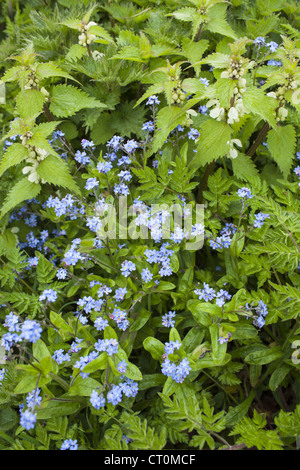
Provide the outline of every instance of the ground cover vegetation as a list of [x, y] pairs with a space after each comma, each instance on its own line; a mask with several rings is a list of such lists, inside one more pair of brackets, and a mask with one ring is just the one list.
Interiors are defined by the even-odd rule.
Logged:
[[5, 450], [85, 450], [236, 449], [281, 450], [296, 449], [300, 428], [299, 382], [300, 312], [300, 144], [300, 4], [295, 0], [137, 0], [127, 1], [51, 0], [1, 1], [0, 26], [1, 105], [0, 198], [0, 335], [1, 339], [0, 378], [0, 449]]

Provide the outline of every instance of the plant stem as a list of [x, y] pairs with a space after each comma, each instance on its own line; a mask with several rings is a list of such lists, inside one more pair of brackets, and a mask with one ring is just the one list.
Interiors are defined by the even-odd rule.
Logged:
[[266, 121], [265, 123], [259, 134], [257, 138], [248, 151], [246, 155], [250, 156], [251, 157], [254, 155], [259, 145], [261, 145], [270, 129], [270, 127], [268, 123]]
[[198, 202], [201, 203], [203, 202], [203, 192], [206, 190], [207, 186], [208, 179], [211, 174], [213, 171], [216, 164], [216, 161], [212, 161], [207, 167], [204, 174], [198, 191], [197, 198]]

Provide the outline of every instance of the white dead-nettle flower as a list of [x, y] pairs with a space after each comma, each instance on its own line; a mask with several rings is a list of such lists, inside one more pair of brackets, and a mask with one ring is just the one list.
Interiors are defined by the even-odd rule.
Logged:
[[230, 124], [234, 124], [235, 122], [239, 122], [239, 114], [236, 108], [235, 107], [231, 107], [229, 110], [228, 114], [227, 123]]
[[191, 109], [186, 112], [186, 113], [184, 121], [182, 122], [182, 126], [184, 127], [188, 127], [192, 125], [193, 123], [191, 116], [197, 116], [197, 112], [194, 110]]
[[233, 146], [236, 145], [241, 148], [242, 148], [242, 144], [240, 140], [238, 139], [232, 139], [232, 140], [227, 142], [227, 144], [229, 147], [229, 151], [228, 156], [233, 159], [237, 158], [238, 154], [238, 150]]
[[279, 122], [280, 121], [284, 121], [286, 118], [288, 114], [288, 110], [286, 108], [282, 107], [281, 106], [278, 110], [277, 114], [277, 118], [275, 119]]
[[240, 92], [244, 91], [245, 87], [246, 89], [246, 84], [247, 82], [245, 78], [239, 78], [238, 82], [238, 86], [240, 90]]
[[21, 142], [24, 147], [29, 148], [29, 144], [27, 144], [27, 141], [31, 139], [33, 135], [34, 134], [30, 131], [29, 130], [26, 134], [22, 135], [21, 140], [22, 138]]
[[292, 103], [298, 105], [296, 104], [300, 104], [300, 88], [296, 90], [295, 90], [292, 95], [291, 99]]
[[33, 183], [38, 184], [40, 180], [40, 178], [36, 171], [32, 171], [28, 176], [28, 180]]
[[37, 158], [38, 161], [42, 161], [43, 160], [47, 157], [49, 153], [44, 149], [38, 148], [36, 148]]
[[28, 159], [25, 161], [32, 163], [32, 165], [30, 166], [26, 166], [22, 169], [22, 173], [25, 175], [28, 175], [28, 180], [31, 182], [38, 184], [40, 180], [40, 178], [37, 172], [38, 162], [36, 161], [32, 161], [32, 159]]
[[37, 170], [38, 164], [31, 166], [27, 166], [22, 169], [22, 172], [24, 175], [28, 175], [28, 180], [33, 183], [37, 184], [40, 183], [45, 184], [45, 180], [38, 175]]
[[242, 98], [239, 98], [236, 100], [235, 107], [240, 117], [241, 117], [245, 116], [243, 115], [249, 113], [249, 111], [245, 106]]
[[85, 47], [88, 45], [90, 45], [96, 39], [96, 35], [89, 33], [89, 29], [93, 26], [95, 26], [98, 24], [92, 21], [85, 25], [84, 24], [78, 28], [80, 32], [81, 30], [82, 32], [83, 33], [79, 35], [78, 40], [79, 44]]
[[227, 71], [223, 71], [221, 74], [220, 78], [230, 78], [229, 71], [225, 70]]
[[44, 95], [45, 101], [48, 101], [49, 93], [45, 88], [46, 87], [41, 87], [41, 88], [40, 90], [43, 95]]
[[220, 106], [220, 102], [216, 99], [212, 100], [210, 100], [206, 105], [207, 108], [209, 108], [215, 105], [216, 105], [210, 112], [210, 116], [218, 121], [224, 120], [225, 113], [225, 109], [224, 108]]
[[234, 124], [235, 122], [239, 122], [240, 118], [244, 116], [244, 114], [247, 114], [248, 112], [245, 106], [244, 106], [242, 98], [238, 98], [235, 103], [233, 107], [231, 107], [228, 113], [228, 117], [227, 122], [229, 124]]
[[93, 55], [94, 60], [101, 60], [105, 55], [104, 53], [100, 53], [100, 52], [95, 50], [95, 51], [92, 52], [92, 57]]

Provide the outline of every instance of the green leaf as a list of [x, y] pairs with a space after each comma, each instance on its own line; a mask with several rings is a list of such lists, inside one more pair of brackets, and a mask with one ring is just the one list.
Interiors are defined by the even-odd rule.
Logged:
[[256, 394], [256, 392], [252, 391], [248, 397], [241, 403], [235, 407], [229, 407], [228, 413], [226, 415], [226, 424], [229, 428], [233, 426], [241, 420], [247, 413]]
[[49, 62], [47, 63], [42, 63], [37, 65], [36, 72], [37, 76], [42, 79], [52, 77], [61, 77], [70, 79], [74, 81], [78, 81], [76, 79], [53, 63]]
[[126, 371], [123, 375], [130, 379], [139, 381], [142, 380], [143, 377], [141, 372], [137, 366], [130, 362], [128, 362]]
[[20, 143], [16, 143], [12, 145], [6, 150], [6, 151], [0, 163], [0, 176], [8, 169], [11, 167], [20, 163], [27, 158], [28, 158], [29, 154], [27, 148], [25, 147]]
[[186, 21], [188, 22], [193, 21], [194, 17], [196, 11], [195, 8], [187, 7], [185, 8], [179, 9], [169, 15], [175, 16], [174, 17], [177, 19], [182, 21]]
[[275, 117], [275, 110], [278, 105], [277, 100], [271, 97], [265, 95], [265, 93], [260, 89], [254, 86], [250, 86], [244, 91], [243, 96], [243, 103], [247, 110], [256, 115], [260, 116], [261, 118], [269, 123], [271, 127], [275, 128], [277, 125]]
[[94, 379], [89, 377], [85, 378], [84, 378], [79, 375], [76, 379], [74, 384], [69, 389], [69, 394], [72, 396], [76, 395], [81, 396], [90, 396], [93, 390], [98, 388], [101, 387], [101, 383]]
[[233, 256], [238, 257], [242, 251], [244, 247], [245, 241], [245, 234], [243, 229], [235, 232], [234, 236], [232, 237], [232, 241], [230, 245], [230, 252]]
[[132, 332], [140, 330], [147, 322], [151, 316], [151, 312], [146, 310], [147, 309], [142, 309], [138, 317], [132, 324], [129, 329], [130, 332]]
[[35, 389], [37, 386], [41, 386], [46, 384], [50, 382], [51, 378], [46, 377], [42, 376], [39, 377], [39, 373], [38, 370], [37, 370], [35, 375], [27, 375], [21, 379], [15, 388], [14, 393], [17, 394], [23, 394], [28, 393]]
[[284, 177], [287, 178], [290, 173], [293, 163], [296, 145], [296, 133], [295, 129], [293, 125], [290, 124], [282, 127], [277, 126], [276, 129], [271, 129], [268, 134], [267, 139], [268, 146], [272, 157], [277, 164]]
[[98, 370], [104, 370], [107, 366], [107, 360], [108, 360], [106, 352], [101, 353], [96, 359], [93, 360], [84, 367], [83, 372], [86, 373], [90, 373], [94, 372]]
[[38, 175], [44, 180], [49, 183], [66, 188], [72, 191], [76, 194], [80, 194], [80, 190], [72, 176], [70, 175], [68, 166], [64, 161], [50, 155], [41, 162], [37, 169]]
[[22, 202], [26, 200], [31, 199], [37, 196], [41, 190], [41, 186], [38, 184], [32, 183], [25, 177], [19, 181], [10, 191], [2, 207], [0, 216], [2, 217], [13, 208]]
[[20, 92], [16, 98], [16, 104], [18, 112], [21, 118], [26, 118], [31, 116], [35, 114], [41, 114], [45, 100], [43, 93], [35, 89], [29, 89]]
[[164, 344], [160, 341], [155, 338], [151, 337], [149, 337], [144, 340], [143, 345], [145, 349], [149, 352], [153, 358], [157, 360], [162, 361], [162, 357], [165, 351]]
[[18, 414], [11, 408], [10, 407], [0, 410], [0, 430], [5, 432], [9, 430], [15, 426], [19, 421], [19, 417]]
[[44, 342], [40, 339], [33, 344], [33, 356], [39, 361], [40, 361], [46, 357], [51, 357], [51, 355], [47, 347]]
[[235, 33], [227, 22], [226, 19], [226, 15], [227, 3], [217, 3], [209, 9], [207, 14], [208, 18], [208, 22], [205, 28], [214, 33], [217, 33], [231, 38], [236, 39], [237, 37]]
[[66, 117], [71, 116], [80, 110], [86, 108], [103, 108], [107, 107], [98, 100], [93, 97], [87, 95], [86, 93], [79, 89], [69, 85], [58, 85], [53, 88], [51, 97], [50, 110], [55, 116], [60, 117]]
[[256, 364], [261, 365], [268, 364], [282, 357], [282, 352], [280, 347], [278, 346], [277, 346], [273, 348], [267, 348], [263, 350], [257, 351], [252, 352], [246, 356], [244, 360], [248, 363], [251, 364]]
[[283, 364], [283, 365], [275, 369], [270, 378], [269, 382], [269, 386], [272, 391], [276, 391], [279, 386], [280, 386], [284, 379], [290, 371], [291, 369], [289, 365]]
[[37, 277], [38, 282], [45, 284], [50, 283], [52, 280], [56, 275], [56, 269], [54, 265], [48, 260], [47, 260], [45, 256], [38, 252], [34, 253], [39, 259], [38, 264], [36, 269]]
[[45, 420], [61, 416], [65, 416], [77, 413], [82, 407], [82, 403], [78, 400], [73, 400], [69, 399], [69, 401], [62, 401], [64, 400], [57, 401], [49, 399], [51, 400], [47, 402], [43, 402], [42, 408], [37, 408], [37, 419]]
[[220, 329], [218, 325], [214, 324], [209, 327], [212, 345], [212, 357], [216, 364], [222, 364], [223, 361], [225, 357], [227, 349], [227, 344], [226, 342], [222, 344], [218, 341], [220, 336]]
[[231, 159], [233, 172], [234, 172], [235, 177], [239, 179], [249, 181], [249, 178], [253, 178], [258, 176], [259, 174], [258, 170], [250, 156], [247, 155], [240, 152], [239, 153], [237, 157], [238, 158]]
[[202, 301], [196, 299], [192, 299], [187, 302], [187, 307], [192, 313], [194, 317], [197, 322], [206, 326], [210, 326], [212, 322], [213, 317], [217, 316], [221, 316], [222, 308], [215, 304], [204, 302], [200, 302]]
[[73, 334], [73, 330], [71, 326], [62, 318], [61, 314], [59, 314], [51, 310], [50, 315], [50, 319], [52, 324], [58, 329], [59, 333], [63, 337], [68, 336], [66, 335], [72, 336]]
[[139, 384], [139, 390], [146, 390], [153, 387], [162, 387], [166, 380], [166, 377], [162, 374], [144, 374], [142, 379]]
[[220, 157], [224, 156], [228, 151], [228, 147], [227, 143], [231, 140], [232, 128], [227, 123], [210, 119], [209, 119], [204, 122], [199, 130], [200, 132], [200, 136], [198, 140], [197, 151], [196, 155], [189, 164], [189, 168], [196, 169], [208, 163], [210, 163]]

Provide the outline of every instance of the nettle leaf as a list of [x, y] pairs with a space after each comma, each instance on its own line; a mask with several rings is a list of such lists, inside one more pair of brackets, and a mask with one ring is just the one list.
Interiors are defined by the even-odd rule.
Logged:
[[41, 123], [34, 128], [34, 133], [43, 137], [46, 138], [53, 134], [57, 127], [60, 123], [62, 121], [49, 121], [51, 122], [47, 122]]
[[53, 77], [59, 77], [71, 79], [71, 80], [76, 81], [78, 81], [71, 76], [71, 75], [64, 71], [56, 65], [54, 63], [48, 62], [49, 63], [45, 63], [39, 64], [36, 68], [36, 74], [38, 78], [43, 79]]
[[220, 157], [224, 156], [228, 151], [228, 141], [230, 141], [233, 130], [226, 122], [217, 121], [213, 119], [209, 119], [204, 122], [199, 130], [200, 132], [200, 136], [198, 141], [197, 152], [195, 157], [191, 161], [189, 165], [192, 169], [195, 169], [213, 161]]
[[69, 85], [57, 85], [52, 89], [52, 93], [50, 106], [50, 110], [55, 116], [60, 117], [67, 117], [73, 115], [80, 110], [86, 108], [105, 108], [106, 106], [98, 100], [93, 97], [87, 95], [86, 93], [79, 89]]
[[220, 102], [220, 106], [225, 108], [229, 108], [230, 106], [230, 102], [234, 94], [233, 92], [236, 85], [236, 81], [226, 78], [220, 78], [214, 85], [214, 87], [216, 91], [216, 97], [217, 95]]
[[294, 158], [296, 146], [296, 131], [293, 125], [290, 124], [282, 127], [277, 126], [276, 129], [271, 129], [268, 134], [267, 141], [272, 158], [274, 159], [283, 175], [285, 179], [290, 173]]
[[17, 206], [20, 203], [26, 200], [31, 199], [37, 196], [41, 190], [40, 184], [31, 183], [27, 177], [22, 178], [10, 191], [2, 206], [1, 210], [0, 217], [2, 217], [13, 208]]
[[37, 169], [37, 173], [42, 179], [48, 183], [56, 185], [61, 186], [70, 190], [77, 194], [80, 194], [80, 190], [70, 173], [67, 164], [62, 160], [50, 155], [41, 162]]
[[170, 107], [168, 106], [160, 109], [157, 114], [157, 131], [155, 134], [152, 147], [147, 154], [148, 158], [149, 157], [161, 148], [171, 131], [181, 124], [186, 117], [186, 112], [190, 109], [201, 100], [201, 98], [196, 97], [188, 100], [187, 104], [182, 107], [172, 106]]
[[226, 16], [227, 4], [225, 3], [217, 3], [211, 7], [208, 11], [208, 22], [205, 28], [214, 33], [217, 33], [234, 39], [238, 38], [226, 20]]
[[235, 176], [239, 179], [244, 180], [248, 180], [259, 175], [258, 168], [257, 170], [256, 166], [250, 156], [247, 155], [240, 152], [237, 158], [233, 159], [232, 160], [232, 166]]
[[184, 38], [183, 42], [182, 43], [182, 53], [188, 60], [194, 68], [196, 72], [197, 75], [199, 75], [201, 69], [202, 68], [198, 65], [195, 64], [201, 60], [204, 53], [208, 48], [209, 46], [209, 41], [203, 39], [197, 42], [197, 43], [193, 41], [188, 38]]
[[194, 17], [194, 16], [196, 12], [195, 8], [190, 7], [186, 7], [178, 10], [170, 14], [169, 16], [173, 16], [177, 19], [182, 21], [186, 21], [188, 22], [193, 21]]
[[16, 143], [12, 145], [6, 150], [6, 151], [0, 163], [0, 176], [8, 169], [11, 167], [20, 163], [27, 158], [28, 158], [29, 154], [27, 148], [25, 147], [20, 143]]
[[19, 93], [16, 98], [16, 104], [18, 112], [21, 118], [26, 118], [31, 116], [34, 114], [38, 114], [42, 112], [45, 99], [43, 93], [35, 89], [27, 89], [29, 90], [24, 90]]
[[203, 58], [199, 63], [208, 64], [212, 66], [217, 69], [226, 69], [229, 67], [230, 61], [230, 56], [231, 55], [217, 52], [212, 54], [211, 54], [204, 59]]
[[243, 101], [244, 105], [249, 111], [255, 115], [259, 115], [263, 119], [269, 123], [274, 129], [277, 125], [275, 117], [275, 109], [277, 108], [278, 104], [277, 100], [271, 97], [266, 96], [264, 92], [260, 89], [253, 86], [249, 86], [243, 94]]

